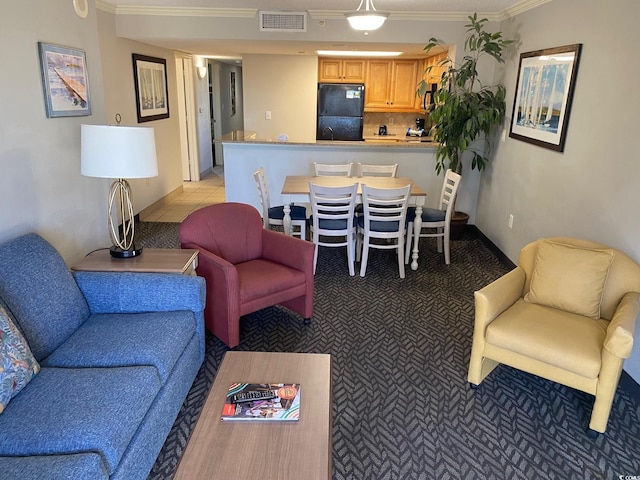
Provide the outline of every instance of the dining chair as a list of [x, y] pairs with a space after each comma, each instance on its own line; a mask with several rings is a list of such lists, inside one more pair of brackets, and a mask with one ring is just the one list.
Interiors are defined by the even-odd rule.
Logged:
[[[270, 206], [270, 197], [264, 168], [260, 167], [253, 175], [258, 189], [262, 211], [262, 215], [264, 227], [268, 229], [272, 226], [284, 226], [284, 206], [280, 205], [276, 206]], [[306, 239], [306, 225], [307, 221], [306, 208], [302, 206], [297, 206], [292, 204], [290, 214], [292, 227], [298, 227], [298, 230], [292, 229], [292, 235], [298, 236], [302, 239]]]
[[[387, 189], [374, 188], [362, 183], [362, 194], [364, 215], [357, 218], [357, 257], [362, 256], [360, 271], [360, 276], [364, 277], [366, 273], [369, 248], [384, 249], [396, 249], [397, 251], [400, 278], [405, 278], [405, 266], [402, 260], [406, 231], [405, 227], [408, 201], [411, 188], [410, 184], [404, 187]], [[381, 239], [381, 243], [372, 242], [373, 239]]]
[[[437, 248], [440, 253], [444, 250], [445, 264], [450, 265], [450, 225], [459, 184], [461, 179], [460, 175], [449, 169], [446, 172], [441, 193], [439, 207], [438, 209], [430, 208], [423, 208], [422, 213], [422, 227], [418, 238], [415, 238], [414, 233], [415, 207], [409, 207], [407, 213], [407, 236], [405, 256], [405, 263], [409, 263], [412, 242], [418, 242], [420, 238], [429, 237], [433, 237], [437, 238]], [[423, 231], [428, 228], [430, 231]]]
[[[316, 185], [309, 181], [309, 186], [312, 214], [309, 220], [312, 240], [316, 247], [314, 255], [314, 275], [316, 270], [319, 246], [334, 247], [347, 247], [347, 256], [350, 276], [355, 276], [356, 225], [354, 210], [358, 186], [357, 182], [351, 185], [339, 187], [329, 187]], [[320, 237], [346, 237], [345, 242], [322, 241]]]
[[325, 164], [314, 162], [314, 170], [316, 176], [344, 176], [349, 177], [352, 175], [353, 163], [343, 164]]
[[357, 171], [359, 177], [368, 176], [395, 177], [397, 176], [397, 172], [398, 164], [378, 165], [357, 163]]
[[[367, 177], [371, 176], [382, 177], [397, 177], [397, 172], [398, 164], [379, 165], [369, 164], [363, 164], [358, 162], [356, 166], [357, 175], [360, 177]], [[355, 210], [357, 216], [361, 216], [363, 213], [363, 207], [361, 203], [357, 203]]]

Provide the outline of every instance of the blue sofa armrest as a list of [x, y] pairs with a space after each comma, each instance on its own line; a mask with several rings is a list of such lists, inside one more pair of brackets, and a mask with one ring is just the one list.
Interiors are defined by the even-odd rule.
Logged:
[[74, 273], [74, 278], [85, 298], [92, 314], [119, 313], [136, 313], [189, 310], [193, 312], [196, 318], [198, 331], [201, 339], [201, 353], [204, 354], [204, 310], [206, 298], [205, 281], [203, 277], [173, 274], [103, 272], [91, 272], [79, 271]]

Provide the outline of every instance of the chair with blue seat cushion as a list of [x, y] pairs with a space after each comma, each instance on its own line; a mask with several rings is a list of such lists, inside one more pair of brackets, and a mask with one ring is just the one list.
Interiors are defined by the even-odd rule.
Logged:
[[450, 169], [446, 171], [440, 198], [439, 209], [427, 208], [423, 208], [421, 217], [422, 221], [421, 231], [418, 238], [415, 238], [414, 233], [415, 207], [410, 207], [407, 212], [407, 236], [405, 256], [405, 264], [410, 262], [412, 240], [417, 243], [422, 237], [433, 238], [437, 238], [437, 246], [438, 252], [442, 252], [444, 247], [445, 264], [450, 265], [450, 228], [451, 218], [454, 212], [455, 200], [461, 178], [461, 176]]
[[[312, 240], [316, 247], [314, 254], [314, 275], [316, 270], [319, 246], [334, 247], [347, 247], [347, 254], [349, 273], [351, 277], [355, 275], [356, 226], [354, 209], [357, 196], [358, 184], [356, 183], [347, 186], [335, 187], [320, 186], [309, 182], [309, 187], [312, 209], [312, 214], [310, 218], [310, 224]], [[346, 241], [325, 241], [320, 237], [345, 237]]]
[[[411, 184], [399, 188], [383, 189], [370, 187], [362, 183], [363, 210], [364, 214], [358, 218], [357, 254], [362, 253], [360, 276], [365, 277], [369, 252], [369, 248], [384, 249], [397, 249], [400, 278], [405, 278], [405, 268], [402, 260], [406, 230], [405, 228], [407, 207]], [[377, 243], [373, 239], [384, 240]]]
[[[284, 226], [284, 205], [271, 206], [268, 186], [265, 172], [263, 166], [253, 173], [260, 197], [264, 227], [268, 229], [271, 226]], [[291, 215], [292, 235], [297, 236], [306, 240], [306, 231], [307, 215], [305, 207], [291, 204]], [[294, 227], [298, 228], [297, 232]]]

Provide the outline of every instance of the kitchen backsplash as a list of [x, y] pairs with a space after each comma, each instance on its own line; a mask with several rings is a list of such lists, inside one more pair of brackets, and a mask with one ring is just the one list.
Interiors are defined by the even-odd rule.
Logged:
[[365, 137], [377, 134], [381, 125], [386, 125], [388, 135], [397, 135], [399, 136], [406, 135], [407, 129], [416, 127], [416, 118], [425, 118], [425, 116], [414, 113], [395, 113], [391, 112], [383, 113], [370, 113], [364, 112], [364, 125], [363, 134]]

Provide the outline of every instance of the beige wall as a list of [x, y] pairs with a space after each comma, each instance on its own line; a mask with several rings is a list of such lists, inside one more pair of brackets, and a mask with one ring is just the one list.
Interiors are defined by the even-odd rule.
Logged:
[[[244, 55], [243, 60], [244, 122], [245, 130], [257, 132], [258, 138], [276, 140], [280, 134], [286, 134], [290, 141], [307, 142], [315, 140], [317, 81], [317, 56], [273, 55]], [[271, 111], [271, 120], [265, 120], [265, 111]]]
[[[62, 254], [69, 263], [77, 261], [83, 253], [100, 246], [109, 245], [106, 219], [108, 182], [80, 176], [80, 125], [84, 123], [103, 123], [106, 119], [101, 60], [96, 14], [92, 1], [88, 17], [83, 20], [75, 15], [72, 2], [65, 0], [35, 0], [27, 2], [3, 2], [0, 18], [0, 63], [3, 67], [0, 76], [0, 102], [2, 114], [0, 118], [0, 242], [30, 232], [37, 232], [51, 242]], [[81, 49], [86, 52], [92, 115], [79, 117], [46, 118], [37, 43], [40, 41]]]
[[[514, 261], [525, 244], [539, 237], [568, 235], [599, 241], [622, 250], [640, 263], [640, 220], [637, 212], [640, 201], [640, 149], [637, 140], [637, 116], [640, 109], [640, 95], [636, 95], [640, 66], [635, 39], [640, 9], [640, 4], [634, 0], [618, 0], [608, 3], [605, 9], [597, 3], [574, 0], [554, 0], [502, 24], [506, 36], [518, 38], [519, 44], [504, 68], [508, 102], [507, 111], [512, 112], [519, 53], [581, 42], [583, 46], [564, 152], [560, 153], [509, 138], [499, 143], [495, 158], [481, 179], [476, 225]], [[640, 328], [636, 328], [634, 354], [624, 367], [636, 380], [640, 382]], [[513, 230], [507, 227], [509, 213], [514, 215]]]
[[[106, 122], [114, 125], [116, 114], [120, 114], [122, 119], [121, 125], [138, 125], [154, 128], [155, 134], [159, 175], [153, 178], [130, 180], [134, 196], [134, 210], [136, 214], [170, 192], [182, 186], [182, 169], [179, 130], [178, 98], [174, 52], [121, 38], [116, 36], [114, 15], [101, 11], [97, 13], [101, 55], [103, 59], [104, 92], [106, 103]], [[138, 124], [137, 119], [132, 57], [132, 53], [141, 54], [166, 60], [170, 118]], [[90, 179], [95, 182], [102, 181], [98, 179]], [[86, 123], [100, 123], [94, 121]]]

